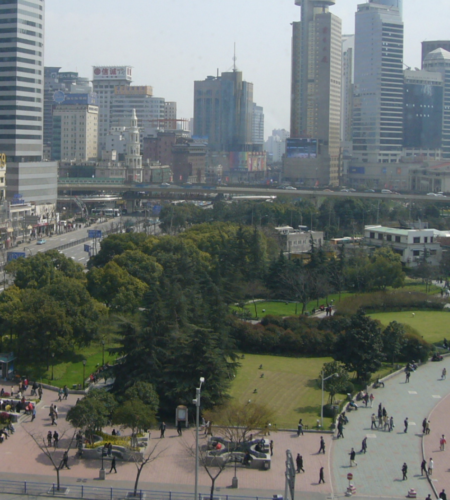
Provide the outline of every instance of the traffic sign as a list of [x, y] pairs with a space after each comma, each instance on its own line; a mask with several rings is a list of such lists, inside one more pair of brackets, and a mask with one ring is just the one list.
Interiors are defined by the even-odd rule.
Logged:
[[100, 230], [88, 230], [88, 237], [96, 239], [97, 238], [101, 238], [102, 236], [102, 231]]
[[19, 258], [24, 258], [26, 257], [26, 253], [24, 252], [7, 252], [7, 261], [9, 262], [13, 260], [15, 260]]
[[353, 478], [353, 474], [352, 473], [349, 473], [347, 474], [347, 478], [350, 482]]
[[84, 247], [84, 251], [89, 253], [91, 248], [89, 244], [85, 244]]

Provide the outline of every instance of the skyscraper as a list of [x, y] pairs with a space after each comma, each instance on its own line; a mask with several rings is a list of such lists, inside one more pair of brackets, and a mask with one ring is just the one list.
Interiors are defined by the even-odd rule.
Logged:
[[396, 162], [402, 153], [403, 137], [403, 24], [399, 8], [401, 5], [395, 0], [379, 0], [359, 5], [355, 18], [355, 57], [354, 90], [353, 141], [353, 156], [356, 161], [367, 163], [385, 163]]
[[295, 0], [296, 5], [301, 6], [301, 22], [293, 22], [291, 97], [291, 137], [288, 141], [286, 161], [284, 165], [284, 176], [292, 181], [307, 185], [316, 185], [335, 184], [339, 183], [340, 142], [342, 40], [340, 19], [327, 9], [335, 4], [335, 0]]
[[450, 40], [434, 40], [430, 41], [423, 41], [422, 44], [422, 66], [427, 55], [431, 52], [436, 50], [437, 49], [441, 48], [447, 51], [450, 51]]
[[354, 66], [354, 35], [343, 35], [342, 40], [342, 76], [341, 99], [341, 142], [351, 142], [352, 138], [353, 101]]

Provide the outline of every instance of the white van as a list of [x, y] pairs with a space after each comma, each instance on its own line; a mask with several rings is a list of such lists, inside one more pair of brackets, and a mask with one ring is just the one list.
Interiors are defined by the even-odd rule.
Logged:
[[382, 189], [381, 192], [383, 194], [392, 194], [392, 191], [388, 189]]

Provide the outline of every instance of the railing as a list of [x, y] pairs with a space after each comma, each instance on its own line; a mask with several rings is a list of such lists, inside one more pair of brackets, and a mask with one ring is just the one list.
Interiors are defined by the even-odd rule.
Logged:
[[[67, 484], [61, 485], [58, 491], [56, 483], [41, 483], [25, 481], [18, 481], [0, 480], [0, 493], [9, 494], [42, 496], [47, 497], [60, 497], [93, 500], [122, 500], [128, 497], [133, 488], [114, 488], [102, 487], [73, 484]], [[136, 498], [148, 500], [194, 500], [194, 493], [177, 492], [167, 491], [155, 491], [138, 489]], [[272, 500], [272, 497], [263, 497], [233, 496], [216, 491], [213, 499], [228, 500]], [[199, 493], [198, 500], [209, 498], [209, 494]]]
[[125, 179], [117, 178], [59, 178], [58, 183], [62, 185], [67, 184], [77, 184], [75, 185], [84, 184], [112, 184], [119, 185], [126, 184]]

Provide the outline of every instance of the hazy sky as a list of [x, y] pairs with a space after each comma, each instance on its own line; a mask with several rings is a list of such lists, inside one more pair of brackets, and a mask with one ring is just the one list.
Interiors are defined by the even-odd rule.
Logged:
[[[265, 110], [265, 136], [270, 135], [272, 128], [289, 128], [291, 21], [299, 20], [300, 10], [293, 0], [46, 0], [46, 33], [45, 66], [61, 66], [63, 71], [76, 70], [83, 76], [92, 77], [92, 65], [133, 65], [133, 85], [153, 85], [154, 95], [178, 102], [178, 118], [190, 118], [193, 114], [193, 83], [217, 72], [231, 70], [233, 63], [233, 43], [237, 48], [237, 66], [244, 74], [244, 79], [254, 83], [254, 99]], [[420, 65], [420, 41], [450, 38], [450, 0], [404, 0], [405, 44], [405, 63], [412, 67]], [[332, 11], [343, 19], [343, 33], [354, 33], [354, 14], [359, 0], [338, 0]]]

